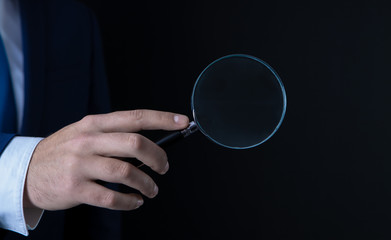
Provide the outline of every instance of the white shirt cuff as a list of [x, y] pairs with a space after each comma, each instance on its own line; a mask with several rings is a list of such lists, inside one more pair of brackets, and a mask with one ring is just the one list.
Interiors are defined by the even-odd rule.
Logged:
[[42, 138], [24, 137], [14, 137], [0, 156], [0, 228], [2, 228], [28, 236], [28, 230], [35, 228], [38, 223], [43, 212], [42, 210], [34, 209], [23, 209], [23, 200], [24, 186], [28, 167], [35, 148]]

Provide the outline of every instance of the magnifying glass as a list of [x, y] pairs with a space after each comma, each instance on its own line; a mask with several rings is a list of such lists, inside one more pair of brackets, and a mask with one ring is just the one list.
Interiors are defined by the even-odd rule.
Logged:
[[184, 138], [199, 130], [208, 138], [214, 142], [222, 146], [233, 149], [245, 149], [254, 147], [263, 143], [273, 136], [280, 126], [285, 115], [287, 102], [285, 89], [281, 80], [277, 73], [267, 63], [262, 60], [252, 56], [243, 54], [233, 54], [217, 59], [206, 67], [199, 76], [194, 86], [191, 99], [191, 107], [194, 119], [186, 129], [171, 134], [156, 142], [159, 146], [165, 146], [179, 139]]

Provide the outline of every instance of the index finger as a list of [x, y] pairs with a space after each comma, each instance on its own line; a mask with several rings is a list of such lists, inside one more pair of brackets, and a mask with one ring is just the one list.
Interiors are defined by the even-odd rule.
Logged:
[[121, 111], [109, 113], [108, 114], [92, 115], [86, 117], [82, 120], [86, 125], [87, 128], [91, 130], [95, 130], [103, 132], [137, 132], [143, 130], [178, 130], [186, 128], [189, 124], [189, 120], [187, 116], [179, 114], [168, 112], [157, 111], [153, 110], [132, 110], [130, 111]]

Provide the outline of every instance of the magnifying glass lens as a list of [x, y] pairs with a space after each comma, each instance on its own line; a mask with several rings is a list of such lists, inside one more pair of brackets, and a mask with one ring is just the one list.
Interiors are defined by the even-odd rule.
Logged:
[[261, 144], [273, 135], [280, 125], [285, 113], [286, 103], [285, 90], [276, 72], [266, 63], [261, 60], [251, 56], [245, 55], [230, 55], [219, 59], [210, 64], [200, 75], [193, 89], [192, 102], [193, 115], [199, 129], [208, 137], [215, 142], [223, 146], [231, 148], [248, 148]]

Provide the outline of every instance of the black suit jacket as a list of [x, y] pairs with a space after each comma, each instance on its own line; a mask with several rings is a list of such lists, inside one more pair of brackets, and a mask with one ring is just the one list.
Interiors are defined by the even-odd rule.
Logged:
[[[109, 98], [103, 61], [102, 51], [97, 22], [90, 10], [77, 2], [61, 0], [20, 0], [22, 22], [23, 44], [25, 63], [25, 104], [23, 124], [21, 135], [26, 136], [46, 136], [69, 124], [79, 120], [85, 115], [109, 112]], [[68, 211], [46, 212], [36, 230], [30, 232], [29, 239], [119, 239], [121, 234], [120, 213], [86, 206], [82, 206]], [[0, 238], [11, 239], [23, 239], [23, 235], [0, 230]], [[0, 140], [3, 139], [3, 143], [8, 139], [10, 135], [0, 134]]]

